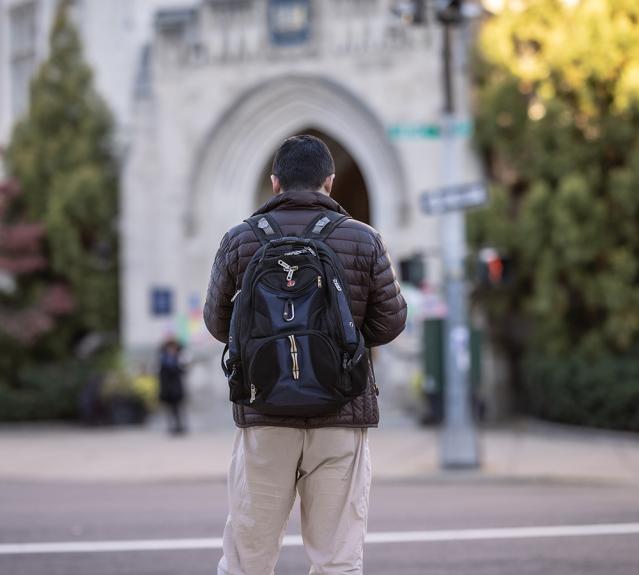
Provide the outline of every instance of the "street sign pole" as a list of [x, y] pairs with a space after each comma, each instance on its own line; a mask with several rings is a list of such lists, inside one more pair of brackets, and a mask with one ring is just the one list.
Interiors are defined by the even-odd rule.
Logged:
[[[442, 245], [446, 295], [448, 312], [445, 324], [445, 362], [447, 378], [444, 397], [445, 413], [443, 430], [440, 435], [440, 463], [443, 468], [473, 468], [479, 466], [478, 440], [472, 413], [469, 375], [470, 369], [470, 333], [468, 325], [467, 298], [464, 277], [465, 241], [465, 213], [463, 209], [444, 212], [440, 218], [440, 236]], [[452, 187], [461, 172], [457, 160], [457, 147], [454, 131], [454, 119], [455, 105], [454, 98], [453, 49], [456, 29], [453, 22], [443, 21], [443, 61], [445, 101], [443, 120], [442, 164], [444, 185]]]

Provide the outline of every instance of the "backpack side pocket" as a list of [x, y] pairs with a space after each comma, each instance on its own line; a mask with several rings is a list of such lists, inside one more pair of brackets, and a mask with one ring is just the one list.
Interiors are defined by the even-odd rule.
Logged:
[[244, 383], [243, 371], [241, 362], [237, 362], [230, 366], [231, 368], [228, 378], [229, 390], [229, 399], [233, 402], [238, 402], [248, 398], [247, 388]]

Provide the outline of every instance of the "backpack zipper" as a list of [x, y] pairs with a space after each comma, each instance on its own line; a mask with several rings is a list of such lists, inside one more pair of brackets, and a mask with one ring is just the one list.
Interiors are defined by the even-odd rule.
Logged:
[[282, 260], [278, 260], [278, 264], [287, 272], [287, 281], [291, 281], [293, 277], [293, 274], [300, 268], [297, 266], [291, 266]]
[[[335, 300], [334, 305], [336, 309], [338, 318], [339, 318], [338, 325], [338, 329], [341, 339], [342, 345], [346, 348], [346, 335], [343, 324], [343, 319], [340, 307], [339, 306], [339, 302]], [[342, 289], [337, 278], [333, 278], [332, 282], [338, 292], [342, 292]]]
[[298, 352], [295, 337], [294, 335], [289, 335], [288, 337], [290, 344], [291, 353], [292, 361], [292, 369], [293, 379], [298, 380], [300, 375], [300, 371], [298, 361]]
[[[264, 276], [273, 272], [273, 270], [265, 270], [255, 277], [251, 282], [252, 286], [252, 290], [251, 292], [253, 298], [255, 291], [255, 286], [261, 281]], [[296, 293], [301, 292], [308, 288], [312, 281], [310, 283], [302, 286], [296, 289], [287, 290], [288, 293]], [[298, 270], [302, 270], [310, 268], [318, 272], [320, 271], [317, 266], [311, 265], [304, 265]]]

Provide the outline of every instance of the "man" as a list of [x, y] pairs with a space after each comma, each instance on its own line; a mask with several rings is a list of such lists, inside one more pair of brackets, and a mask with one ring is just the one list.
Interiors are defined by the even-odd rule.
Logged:
[[[232, 404], [237, 429], [228, 481], [230, 509], [223, 537], [223, 556], [218, 566], [218, 575], [273, 575], [288, 518], [298, 491], [301, 501], [302, 538], [312, 565], [310, 574], [361, 574], [371, 476], [367, 429], [378, 425], [377, 389], [369, 366], [369, 382], [364, 394], [347, 403], [336, 415], [306, 418], [263, 415], [247, 406]], [[397, 337], [405, 327], [406, 304], [400, 292], [391, 263], [379, 233], [368, 225], [353, 219], [344, 219], [325, 240], [343, 263], [351, 299], [353, 317], [369, 347], [385, 344]], [[303, 135], [286, 139], [275, 155], [271, 178], [274, 195], [255, 214], [270, 213], [285, 235], [299, 235], [324, 210], [347, 214], [330, 196], [335, 171], [333, 159], [326, 145], [314, 136]], [[243, 223], [225, 233], [213, 265], [204, 311], [205, 323], [213, 336], [224, 343], [228, 341], [233, 297], [239, 287], [248, 263], [261, 244], [249, 224]]]

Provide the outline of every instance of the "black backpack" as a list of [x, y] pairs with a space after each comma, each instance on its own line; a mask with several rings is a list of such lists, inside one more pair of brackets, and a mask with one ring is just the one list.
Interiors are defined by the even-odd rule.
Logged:
[[367, 382], [369, 365], [363, 337], [353, 320], [348, 290], [342, 265], [336, 254], [324, 241], [340, 222], [350, 217], [326, 210], [312, 221], [300, 237], [283, 235], [276, 221], [268, 214], [260, 214], [246, 220], [262, 244], [248, 264], [241, 287], [234, 296], [228, 344], [222, 356], [222, 366], [229, 383], [231, 401], [270, 415], [305, 417], [334, 414], [346, 403], [364, 392]]

